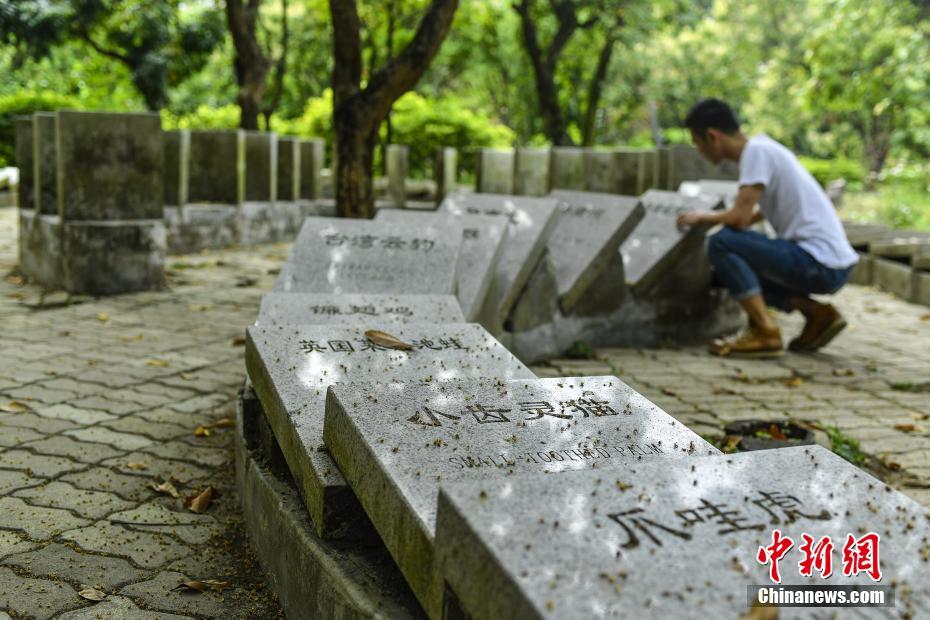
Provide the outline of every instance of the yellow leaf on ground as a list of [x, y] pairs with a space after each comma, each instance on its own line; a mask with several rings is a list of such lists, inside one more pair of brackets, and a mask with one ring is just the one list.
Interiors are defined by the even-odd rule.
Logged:
[[788, 387], [796, 387], [802, 385], [804, 382], [803, 378], [796, 376], [780, 380], [782, 384]]
[[209, 429], [202, 426], [199, 426], [194, 430], [194, 436], [203, 437], [211, 435]]
[[210, 506], [213, 496], [213, 488], [208, 485], [200, 494], [188, 498], [189, 503], [188, 507], [192, 512], [200, 514], [206, 511]]
[[29, 407], [25, 404], [17, 400], [13, 400], [4, 404], [0, 404], [0, 411], [11, 413], [19, 413], [28, 411]]
[[231, 343], [232, 346], [243, 346], [246, 344], [246, 340], [244, 336], [239, 336], [235, 338], [234, 338]]
[[208, 425], [209, 428], [227, 428], [235, 426], [235, 421], [230, 418], [223, 418]]
[[83, 598], [87, 600], [96, 601], [100, 601], [107, 597], [107, 594], [96, 588], [87, 587], [81, 590], [78, 594]]
[[155, 491], [178, 499], [180, 495], [175, 487], [170, 480], [157, 485], [153, 482], [150, 482], [148, 486]]
[[105, 312], [101, 312], [96, 315], [97, 320], [101, 322], [106, 322], [110, 320], [110, 319], [109, 315]]
[[169, 366], [169, 362], [161, 359], [153, 358], [154, 359], [149, 359], [145, 361], [145, 365], [156, 367], [165, 367]]
[[144, 340], [144, 334], [139, 334], [135, 335], [131, 335], [121, 336], [120, 339], [124, 342], [136, 342]]
[[148, 468], [147, 464], [142, 462], [129, 462], [125, 465], [130, 469], [135, 470], [143, 470]]
[[893, 428], [900, 431], [905, 432], [913, 432], [917, 427], [913, 424], [896, 424]]
[[412, 350], [414, 349], [413, 345], [404, 342], [392, 335], [382, 331], [376, 330], [369, 330], [365, 331], [365, 337], [375, 344], [387, 348], [401, 350]]

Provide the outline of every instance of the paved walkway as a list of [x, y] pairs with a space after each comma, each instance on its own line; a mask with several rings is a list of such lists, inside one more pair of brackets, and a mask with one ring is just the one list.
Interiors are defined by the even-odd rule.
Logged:
[[[0, 320], [3, 324], [0, 360], [0, 608], [13, 616], [88, 618], [277, 617], [281, 612], [253, 560], [238, 511], [231, 446], [234, 398], [244, 376], [242, 332], [256, 315], [261, 293], [271, 288], [275, 271], [286, 257], [286, 246], [265, 246], [169, 259], [170, 290], [97, 299], [69, 299], [59, 293], [42, 299], [39, 290], [8, 276], [0, 282]], [[601, 350], [595, 360], [559, 360], [538, 369], [541, 374], [617, 374], [701, 434], [718, 436], [724, 423], [746, 417], [776, 419], [787, 415], [840, 428], [839, 438], [858, 439], [871, 467], [916, 499], [930, 505], [930, 376], [930, 311], [864, 288], [848, 287], [837, 300], [853, 325], [825, 354], [786, 356], [780, 363], [712, 360], [699, 349]], [[16, 262], [15, 210], [0, 208], [0, 274], [8, 274]], [[207, 510], [199, 515], [186, 508], [183, 500], [209, 487], [218, 492]], [[222, 592], [183, 592], [174, 589], [187, 580], [226, 582]], [[78, 593], [90, 585], [108, 595], [101, 603], [84, 600]], [[797, 320], [784, 320], [790, 332], [799, 329]]]

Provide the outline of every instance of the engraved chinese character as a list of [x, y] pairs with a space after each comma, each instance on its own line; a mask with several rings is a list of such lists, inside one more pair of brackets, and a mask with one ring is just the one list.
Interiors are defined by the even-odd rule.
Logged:
[[437, 427], [442, 425], [437, 416], [441, 416], [453, 420], [459, 420], [460, 416], [451, 415], [424, 406], [406, 421], [425, 426]]
[[657, 546], [662, 546], [662, 542], [650, 528], [656, 528], [684, 540], [689, 540], [693, 537], [689, 533], [675, 529], [639, 515], [644, 512], [642, 508], [637, 508], [621, 512], [606, 515], [623, 528], [628, 538], [622, 547], [630, 550], [639, 546], [641, 542], [632, 528], [637, 529]]
[[442, 350], [442, 346], [437, 346], [435, 342], [431, 339], [427, 338], [423, 338], [410, 343], [416, 348], [423, 348], [435, 350]]
[[298, 342], [300, 350], [308, 353], [317, 352], [324, 352], [323, 348], [320, 344], [313, 340], [302, 340]]
[[428, 252], [434, 247], [435, 243], [433, 240], [427, 239], [413, 239], [410, 243], [410, 249], [415, 251], [421, 249], [425, 252]]
[[467, 350], [461, 343], [458, 338], [440, 338], [438, 341], [439, 345], [444, 349], [448, 349]]
[[329, 340], [328, 343], [331, 350], [335, 352], [353, 352], [354, 350], [353, 346], [350, 341], [344, 340]]
[[772, 544], [768, 546], [758, 548], [756, 559], [762, 565], [770, 564], [769, 576], [773, 583], [781, 583], [779, 567], [778, 563], [793, 546], [794, 544], [791, 538], [782, 535], [780, 530], [774, 529], [772, 537]]
[[596, 417], [619, 415], [618, 412], [609, 406], [609, 401], [598, 401], [593, 398], [594, 393], [589, 391], [584, 391], [581, 398], [574, 400], [568, 402], [568, 406], [574, 411], [583, 413], [583, 417], [595, 416]]
[[721, 535], [743, 530], [762, 530], [765, 526], [761, 524], [746, 525], [747, 517], [741, 516], [738, 510], [725, 510], [727, 504], [714, 504], [705, 499], [701, 499], [701, 506], [691, 509], [674, 511], [683, 521], [686, 526], [705, 521], [727, 526], [716, 532]]
[[349, 239], [346, 235], [335, 233], [331, 234], [327, 234], [324, 238], [327, 246], [341, 246]]
[[378, 315], [374, 305], [369, 304], [367, 305], [350, 305], [351, 313], [371, 315], [371, 316]]
[[315, 305], [311, 307], [311, 312], [315, 314], [336, 315], [341, 313], [340, 309], [336, 306], [332, 305]]
[[404, 249], [407, 242], [399, 237], [395, 236], [389, 236], [381, 240], [382, 247], [389, 249]]
[[466, 411], [472, 414], [478, 423], [497, 423], [510, 421], [505, 414], [509, 412], [510, 408], [504, 409], [489, 408], [479, 404], [466, 406]]
[[475, 239], [479, 238], [479, 229], [473, 229], [469, 228], [463, 230], [463, 238], [468, 239]]
[[385, 314], [393, 314], [401, 316], [405, 316], [409, 317], [413, 315], [413, 314], [409, 307], [403, 306], [396, 307], [385, 308]]
[[366, 234], [361, 235], [353, 237], [353, 245], [361, 249], [368, 249], [372, 248], [374, 243], [377, 239], [377, 237], [372, 235]]
[[800, 575], [809, 577], [812, 576], [814, 570], [817, 570], [822, 578], [827, 578], [831, 576], [833, 572], [832, 563], [832, 557], [834, 546], [829, 536], [824, 536], [814, 544], [814, 538], [805, 533], [802, 534], [803, 543], [800, 545], [799, 549], [803, 556], [799, 563]]
[[368, 339], [359, 339], [356, 341], [360, 343], [358, 351], [385, 351], [389, 348], [384, 346], [376, 343]]
[[[829, 520], [833, 516], [826, 510], [822, 510], [818, 515], [802, 513], [800, 509], [802, 503], [795, 496], [780, 492], [765, 492], [761, 491], [757, 493], [762, 497], [752, 501], [756, 505], [766, 511], [771, 517], [770, 523], [773, 525], [794, 523], [798, 518], [805, 518], [815, 520]], [[776, 509], [781, 511], [782, 518], [777, 514]]]
[[527, 421], [540, 419], [544, 416], [548, 415], [553, 417], [571, 420], [574, 418], [570, 415], [562, 413], [556, 413], [552, 404], [544, 401], [536, 402], [518, 402], [521, 412], [533, 413], [536, 417], [525, 417]]
[[843, 576], [855, 576], [862, 572], [866, 573], [873, 581], [880, 581], [882, 576], [879, 563], [879, 550], [880, 538], [878, 534], [870, 532], [857, 539], [852, 534], [848, 534], [843, 550]]

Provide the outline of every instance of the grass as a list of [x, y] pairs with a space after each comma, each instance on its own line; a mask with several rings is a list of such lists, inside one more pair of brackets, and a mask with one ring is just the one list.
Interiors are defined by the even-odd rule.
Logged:
[[859, 441], [846, 435], [837, 426], [829, 426], [824, 428], [831, 443], [831, 450], [838, 455], [850, 462], [860, 467], [864, 466], [868, 459], [868, 455], [861, 451]]
[[881, 183], [876, 191], [870, 192], [861, 191], [847, 192], [844, 198], [844, 204], [839, 211], [841, 219], [864, 223], [881, 223], [893, 229], [930, 230], [930, 187], [914, 180], [892, 180]]

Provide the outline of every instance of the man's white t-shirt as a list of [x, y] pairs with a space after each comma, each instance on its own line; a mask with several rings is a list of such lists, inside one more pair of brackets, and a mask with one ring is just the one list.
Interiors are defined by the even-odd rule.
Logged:
[[778, 237], [793, 241], [824, 266], [836, 269], [848, 268], [858, 262], [858, 255], [849, 243], [835, 208], [819, 184], [789, 149], [764, 134], [760, 134], [749, 139], [742, 152], [739, 162], [739, 186], [762, 184], [764, 188], [759, 203], [763, 216], [773, 227]]

